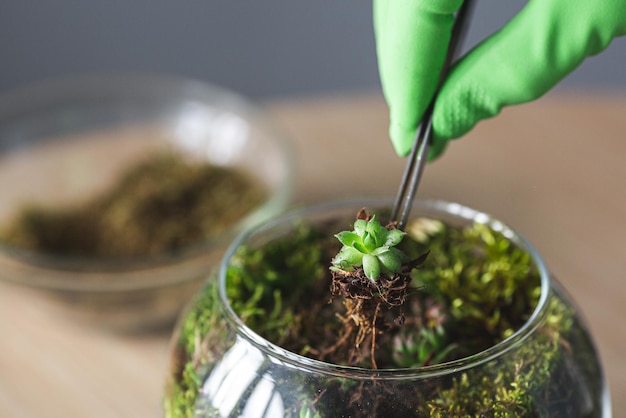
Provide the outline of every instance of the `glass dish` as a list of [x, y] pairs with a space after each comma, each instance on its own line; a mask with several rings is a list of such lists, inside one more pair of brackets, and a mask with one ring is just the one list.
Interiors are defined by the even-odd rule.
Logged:
[[[218, 232], [171, 250], [146, 255], [110, 256], [71, 255], [26, 249], [0, 240], [0, 280], [37, 289], [63, 302], [70, 315], [114, 329], [130, 331], [147, 330], [172, 324], [181, 308], [200, 287], [228, 244], [237, 233], [284, 210], [290, 199], [295, 166], [290, 146], [280, 131], [259, 108], [237, 94], [207, 83], [192, 80], [148, 75], [108, 75], [79, 77], [27, 87], [0, 98], [0, 226], [9, 223], [24, 204], [34, 204], [48, 208], [61, 207], [69, 202], [85, 201], [112, 186], [122, 172], [153, 153], [163, 152], [176, 153], [186, 160], [234, 170], [243, 173], [263, 190], [264, 197], [236, 221]], [[240, 189], [232, 189], [227, 197], [237, 204]], [[182, 220], [187, 214], [181, 211], [174, 215]]]

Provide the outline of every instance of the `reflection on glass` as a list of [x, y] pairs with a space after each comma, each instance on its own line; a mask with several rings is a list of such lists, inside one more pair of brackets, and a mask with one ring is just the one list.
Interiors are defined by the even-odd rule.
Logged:
[[241, 338], [237, 338], [236, 342], [224, 355], [221, 360], [213, 369], [204, 382], [202, 392], [213, 408], [219, 412], [221, 416], [229, 416], [236, 410], [242, 407], [238, 404], [241, 399], [248, 398], [240, 416], [255, 418], [281, 418], [284, 414], [284, 408], [281, 395], [277, 392], [275, 382], [269, 371], [270, 362], [266, 360], [260, 351]]
[[174, 126], [175, 139], [181, 147], [196, 154], [205, 155], [213, 164], [224, 165], [232, 163], [234, 159], [238, 157], [242, 149], [248, 142], [249, 134], [249, 126], [243, 118], [233, 113], [220, 111], [200, 103], [190, 102], [185, 104]]

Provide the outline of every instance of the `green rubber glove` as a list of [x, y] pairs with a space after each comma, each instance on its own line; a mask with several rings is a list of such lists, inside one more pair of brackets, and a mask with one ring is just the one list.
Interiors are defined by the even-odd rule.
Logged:
[[[543, 95], [588, 57], [603, 51], [616, 36], [626, 35], [626, 0], [530, 0], [523, 10], [501, 29], [466, 54], [450, 72], [443, 84], [435, 105], [433, 116], [434, 141], [430, 150], [430, 159], [436, 158], [442, 153], [449, 139], [458, 138], [473, 128], [478, 121], [497, 115], [504, 106], [529, 102]], [[460, 7], [463, 0], [374, 0], [374, 24], [380, 76], [384, 94], [390, 110], [390, 122], [389, 135], [397, 153], [402, 156], [408, 154], [414, 141], [416, 129], [426, 108], [434, 93], [446, 54], [455, 13]]]

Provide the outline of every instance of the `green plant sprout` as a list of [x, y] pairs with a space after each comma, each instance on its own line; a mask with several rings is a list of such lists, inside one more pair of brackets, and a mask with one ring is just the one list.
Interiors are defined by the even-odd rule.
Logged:
[[354, 267], [362, 266], [365, 274], [370, 280], [375, 281], [383, 274], [389, 277], [401, 272], [402, 264], [407, 258], [403, 252], [396, 247], [407, 233], [396, 229], [386, 229], [373, 215], [370, 220], [362, 219], [357, 219], [354, 224], [354, 230], [340, 232], [334, 236], [344, 245], [332, 261], [331, 269], [335, 271], [353, 271]]
[[448, 337], [444, 328], [440, 326], [433, 328], [421, 328], [418, 332], [418, 336], [407, 332], [403, 332], [393, 338], [393, 344], [392, 357], [395, 365], [402, 368], [408, 368], [421, 367], [440, 363], [444, 361], [457, 346], [454, 344], [447, 344]]

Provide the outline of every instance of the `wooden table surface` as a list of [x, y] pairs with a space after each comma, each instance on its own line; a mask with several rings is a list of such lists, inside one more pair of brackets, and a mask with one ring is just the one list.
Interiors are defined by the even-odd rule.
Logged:
[[[418, 196], [440, 198], [460, 202], [500, 218], [531, 240], [543, 255], [551, 269], [575, 298], [588, 320], [599, 349], [612, 391], [615, 418], [626, 410], [626, 274], [626, 190], [626, 97], [551, 94], [534, 103], [507, 109], [497, 118], [482, 123], [462, 140], [453, 142], [443, 158], [427, 166]], [[56, 305], [26, 290], [2, 284], [0, 294], [0, 417], [81, 417], [160, 417], [163, 379], [167, 368], [169, 335], [126, 336], [84, 327], [61, 316]], [[321, 97], [268, 103], [269, 110], [292, 140], [300, 163], [294, 202], [304, 204], [351, 195], [394, 195], [405, 161], [396, 157], [386, 139], [387, 113], [383, 99], [377, 94], [362, 93], [345, 96]]]

